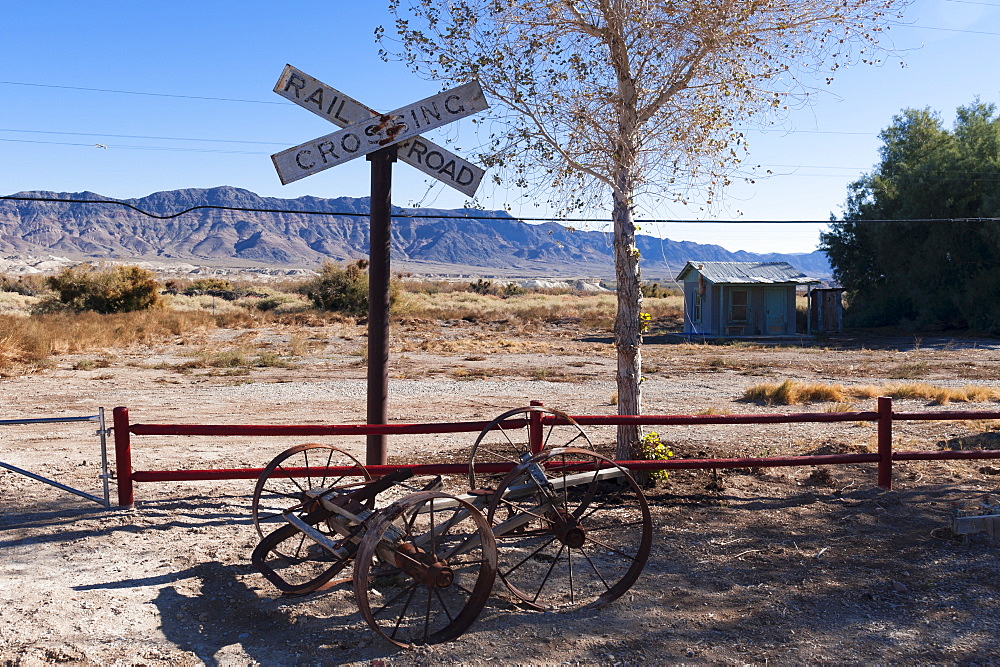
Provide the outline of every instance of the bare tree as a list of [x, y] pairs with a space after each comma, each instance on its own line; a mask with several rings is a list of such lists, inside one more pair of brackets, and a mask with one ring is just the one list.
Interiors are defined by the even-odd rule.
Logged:
[[[398, 40], [378, 31], [384, 57], [401, 57], [419, 74], [438, 80], [455, 83], [478, 78], [500, 117], [486, 127], [490, 137], [479, 160], [495, 168], [513, 184], [525, 187], [542, 184], [564, 211], [588, 207], [611, 196], [618, 300], [614, 337], [618, 360], [617, 376], [619, 415], [641, 415], [642, 299], [634, 211], [639, 199], [653, 195], [684, 203], [693, 199], [710, 203], [740, 162], [746, 147], [738, 125], [757, 113], [786, 109], [789, 102], [805, 98], [824, 74], [827, 82], [838, 67], [858, 62], [873, 63], [879, 36], [906, 0], [390, 0]], [[619, 427], [617, 457], [638, 457], [639, 427]]]

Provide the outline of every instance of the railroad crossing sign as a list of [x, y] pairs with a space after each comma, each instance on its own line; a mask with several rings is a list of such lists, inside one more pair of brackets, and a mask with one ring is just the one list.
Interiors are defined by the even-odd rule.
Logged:
[[470, 196], [474, 195], [485, 172], [477, 166], [420, 136], [419, 132], [437, 128], [489, 107], [478, 82], [474, 81], [430, 97], [387, 114], [382, 114], [287, 64], [274, 89], [277, 94], [328, 120], [343, 129], [273, 155], [272, 160], [284, 185], [395, 143], [399, 159], [429, 175]]
[[[342, 128], [337, 131], [273, 155], [271, 159], [284, 185], [366, 154], [372, 165], [370, 210], [367, 399], [367, 424], [385, 424], [387, 420], [389, 333], [391, 187], [392, 163], [398, 158], [468, 195], [474, 194], [484, 174], [483, 170], [420, 136], [420, 132], [435, 129], [489, 107], [477, 80], [470, 82], [385, 114], [381, 114], [287, 64], [273, 91]], [[367, 437], [366, 463], [370, 465], [386, 464], [387, 458], [384, 435], [370, 433]]]

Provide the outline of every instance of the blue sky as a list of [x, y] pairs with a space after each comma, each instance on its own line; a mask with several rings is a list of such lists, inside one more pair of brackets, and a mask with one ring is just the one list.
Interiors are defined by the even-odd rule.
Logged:
[[[391, 23], [383, 0], [270, 2], [221, 0], [157, 2], [60, 1], [3, 2], [4, 31], [0, 44], [0, 195], [27, 190], [90, 191], [114, 198], [140, 197], [156, 191], [233, 185], [267, 196], [367, 196], [369, 188], [368, 164], [360, 159], [282, 187], [268, 155], [332, 131], [334, 126], [270, 92], [287, 62], [377, 109], [394, 109], [438, 91], [436, 84], [418, 79], [399, 64], [381, 62], [372, 36], [375, 26]], [[877, 162], [878, 134], [902, 108], [928, 106], [939, 111], [950, 126], [955, 108], [979, 97], [986, 102], [1000, 101], [995, 52], [1000, 44], [1000, 0], [918, 0], [907, 9], [904, 23], [889, 31], [888, 41], [900, 54], [880, 67], [857, 66], [845, 71], [807, 107], [793, 111], [779, 131], [749, 131], [750, 162], [776, 175], [731, 188], [722, 207], [710, 214], [668, 205], [646, 212], [657, 217], [760, 220], [825, 220], [843, 204], [847, 185]], [[807, 252], [815, 248], [822, 225], [646, 224], [643, 233], [761, 252]], [[430, 189], [425, 176], [400, 163], [394, 170], [394, 204], [458, 208], [465, 198], [438, 185]], [[461, 122], [430, 138], [449, 136], [472, 145], [471, 125]], [[535, 216], [539, 212], [529, 203], [511, 199], [514, 215]], [[483, 201], [488, 208], [502, 208], [506, 194], [491, 191]]]

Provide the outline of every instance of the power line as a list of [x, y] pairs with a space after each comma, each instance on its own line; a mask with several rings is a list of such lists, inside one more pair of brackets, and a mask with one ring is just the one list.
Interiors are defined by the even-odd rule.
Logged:
[[291, 142], [281, 142], [246, 140], [231, 140], [207, 138], [166, 137], [162, 136], [134, 135], [102, 133], [91, 133], [64, 131], [54, 131], [32, 130], [0, 128], [0, 132], [6, 132], [26, 134], [38, 134], [80, 136], [105, 137], [160, 140], [217, 143], [236, 143], [284, 146]]
[[788, 134], [821, 134], [840, 135], [863, 136], [878, 136], [879, 132], [867, 132], [849, 131], [827, 130], [795, 129], [770, 128], [737, 127], [732, 129], [742, 132], [752, 132], [773, 133], [778, 132]]
[[159, 93], [151, 92], [119, 90], [71, 86], [9, 81], [0, 81], [0, 84], [8, 85], [38, 87], [47, 88], [109, 93], [148, 96], [215, 101], [220, 101], [259, 104], [285, 104], [284, 102], [259, 100], [253, 100], [230, 98]]
[[948, 0], [946, 1], [954, 2], [962, 4], [970, 4], [986, 6], [993, 7], [1000, 7], [1000, 4], [995, 3], [981, 2], [976, 1], [972, 0]]
[[[13, 196], [0, 196], [0, 200], [27, 201], [53, 203], [118, 205], [126, 207], [146, 216], [157, 219], [172, 219], [193, 211], [206, 209], [264, 213], [314, 215], [352, 217], [370, 217], [368, 213], [280, 209], [224, 206], [220, 205], [200, 205], [187, 208], [173, 214], [161, 215], [147, 211], [124, 201], [114, 200], [69, 199], [38, 197], [25, 197]], [[494, 215], [461, 215], [410, 213], [392, 213], [392, 218], [433, 219], [494, 220], [511, 220], [530, 222], [557, 222], [611, 223], [613, 219], [607, 218], [510, 217], [505, 218]], [[820, 220], [706, 220], [684, 219], [635, 219], [636, 224], [811, 224], [827, 224], [843, 221]], [[853, 220], [847, 222], [880, 223], [919, 222], [1000, 222], [1000, 218], [933, 218], [929, 219], [893, 219]]]
[[[198, 141], [224, 143], [240, 143], [285, 146], [293, 142], [275, 142], [178, 138], [135, 135], [121, 135], [92, 133], [16, 130], [0, 129], [0, 132], [12, 132], [35, 133], [78, 136], [152, 139], [186, 141]], [[266, 152], [252, 151], [226, 150], [160, 146], [143, 146], [119, 144], [102, 144], [102, 147], [119, 149], [195, 152], [232, 154], [259, 155], [270, 155]], [[85, 147], [94, 147], [93, 143], [68, 142], [7, 138], [0, 137], [0, 142], [23, 143]], [[862, 170], [866, 167], [808, 165], [767, 164], [756, 166], [760, 168], [825, 169]], [[758, 174], [757, 177], [765, 177], [767, 174]]]
[[949, 28], [932, 26], [910, 25], [902, 24], [898, 27], [905, 27], [943, 31], [961, 33], [994, 36], [1000, 36], [1000, 33], [996, 32], [983, 31], [964, 29]]
[[[101, 144], [101, 148], [108, 148], [134, 150], [167, 151], [194, 152], [251, 155], [265, 155], [268, 154], [257, 151], [224, 150], [216, 149], [173, 147], [141, 146], [113, 144]], [[90, 143], [62, 142], [22, 139], [0, 138], [2, 142], [24, 143], [54, 145], [89, 147], [93, 147], [96, 145]]]
[[[0, 128], [0, 132], [6, 132], [26, 134], [40, 134], [78, 136], [97, 136], [121, 138], [131, 138], [176, 141], [208, 142], [217, 143], [239, 143], [269, 145], [286, 145], [291, 142], [282, 142], [251, 140], [231, 140], [212, 138], [179, 137], [140, 135], [86, 132]], [[851, 136], [878, 136], [879, 132], [866, 132], [831, 130], [767, 128], [738, 127], [734, 130], [745, 132], [778, 133], [789, 134], [821, 134]]]

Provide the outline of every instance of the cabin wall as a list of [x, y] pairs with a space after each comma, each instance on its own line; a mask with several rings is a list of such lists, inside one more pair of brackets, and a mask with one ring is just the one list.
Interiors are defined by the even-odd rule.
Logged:
[[[795, 335], [795, 285], [713, 284], [695, 274], [685, 279], [684, 285], [685, 299], [684, 333], [720, 336], [746, 336]], [[700, 295], [700, 313], [697, 305]]]
[[[720, 291], [720, 287], [705, 280], [700, 280], [696, 273], [686, 279], [684, 283], [684, 333], [708, 335], [719, 335], [718, 316], [719, 316], [718, 307]], [[700, 296], [700, 309], [696, 306]]]

